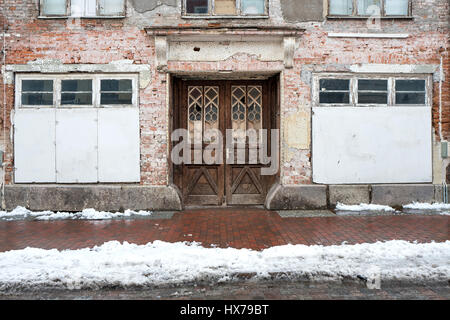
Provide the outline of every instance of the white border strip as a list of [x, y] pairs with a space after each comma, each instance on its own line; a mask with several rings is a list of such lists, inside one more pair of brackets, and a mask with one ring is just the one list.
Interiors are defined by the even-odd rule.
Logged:
[[409, 37], [409, 34], [403, 34], [383, 33], [334, 33], [330, 32], [329, 34], [328, 32], [328, 37], [333, 38], [389, 38], [400, 39], [404, 39]]

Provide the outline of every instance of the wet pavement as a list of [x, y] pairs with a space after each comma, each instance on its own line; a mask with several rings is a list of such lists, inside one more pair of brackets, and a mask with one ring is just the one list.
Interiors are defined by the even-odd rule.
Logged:
[[[391, 240], [402, 240], [424, 242], [442, 242], [450, 240], [450, 216], [417, 212], [413, 214], [396, 214], [377, 213], [338, 215], [330, 211], [293, 211], [277, 212], [251, 208], [234, 208], [232, 209], [202, 209], [155, 215], [151, 219], [81, 220], [32, 221], [28, 220], [10, 221], [0, 221], [0, 252], [33, 247], [48, 249], [76, 249], [95, 246], [111, 240], [125, 241], [138, 244], [144, 244], [157, 240], [172, 242], [199, 242], [204, 246], [246, 248], [260, 250], [269, 247], [288, 244], [323, 245], [366, 243]], [[242, 281], [233, 283], [186, 285], [182, 287], [89, 290], [77, 291], [49, 289], [36, 291], [0, 292], [0, 300], [19, 299], [66, 299], [85, 300], [108, 299], [136, 299], [169, 300], [173, 299], [216, 300], [287, 300], [385, 299], [394, 300], [398, 299], [445, 300], [450, 299], [450, 283], [383, 283], [379, 290], [369, 289], [363, 281], [323, 282], [268, 280], [266, 281]]]
[[443, 242], [450, 239], [450, 216], [410, 214], [396, 215], [377, 215], [339, 216], [330, 212], [322, 212], [321, 217], [315, 217], [313, 211], [304, 216], [282, 218], [277, 212], [251, 208], [236, 208], [234, 209], [210, 209], [190, 210], [174, 213], [172, 218], [150, 219], [101, 220], [13, 221], [0, 221], [0, 252], [33, 247], [48, 249], [76, 249], [96, 246], [112, 240], [140, 244], [145, 244], [158, 240], [169, 242], [198, 242], [205, 246], [244, 248], [259, 250], [285, 244], [325, 245], [365, 243], [373, 243], [378, 241], [399, 240], [426, 242]]
[[264, 281], [256, 282], [245, 282], [228, 283], [209, 285], [204, 284], [170, 288], [122, 289], [100, 290], [46, 290], [4, 293], [0, 293], [0, 300], [101, 300], [446, 300], [450, 299], [450, 287], [448, 283], [423, 284], [403, 283], [392, 283], [382, 284], [380, 289], [370, 289], [361, 281], [333, 282], [275, 281]]

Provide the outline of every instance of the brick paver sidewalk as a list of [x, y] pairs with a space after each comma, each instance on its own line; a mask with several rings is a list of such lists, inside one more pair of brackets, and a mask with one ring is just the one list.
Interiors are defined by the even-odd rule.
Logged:
[[201, 210], [190, 210], [177, 213], [170, 220], [129, 220], [95, 221], [70, 220], [58, 221], [0, 221], [0, 251], [5, 251], [29, 247], [68, 249], [74, 249], [95, 246], [111, 240], [125, 241], [138, 244], [144, 244], [157, 240], [170, 242], [187, 241], [201, 242], [204, 246], [215, 245], [221, 247], [227, 247], [261, 249], [272, 246], [288, 244], [321, 244], [325, 245], [340, 244], [345, 241], [352, 243], [372, 242], [387, 240], [403, 240], [425, 242], [450, 240], [449, 224], [450, 216], [377, 216], [297, 218], [281, 218], [277, 213], [260, 209], [203, 209]]

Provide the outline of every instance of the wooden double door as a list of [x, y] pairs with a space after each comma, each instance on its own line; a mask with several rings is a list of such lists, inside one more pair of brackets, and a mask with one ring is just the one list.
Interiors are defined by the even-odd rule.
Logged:
[[[191, 152], [190, 163], [174, 165], [173, 174], [174, 183], [178, 186], [182, 193], [184, 205], [203, 205], [207, 206], [238, 205], [259, 205], [264, 204], [268, 190], [275, 181], [277, 175], [261, 175], [261, 169], [269, 164], [261, 159], [259, 150], [261, 141], [265, 142], [268, 157], [271, 152], [271, 129], [277, 128], [278, 83], [276, 79], [256, 81], [209, 81], [175, 80], [173, 84], [173, 129], [185, 129], [189, 147], [182, 152]], [[247, 136], [256, 134], [258, 141], [257, 149]], [[262, 139], [262, 129], [266, 129], [267, 139]], [[205, 158], [205, 154], [209, 156], [209, 160]]]

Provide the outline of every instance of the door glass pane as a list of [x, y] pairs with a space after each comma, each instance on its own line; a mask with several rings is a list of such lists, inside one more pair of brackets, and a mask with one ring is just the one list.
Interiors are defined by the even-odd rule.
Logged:
[[346, 79], [321, 79], [320, 82], [320, 87], [321, 91], [328, 90], [349, 90], [349, 88], [350, 80]]
[[234, 15], [237, 13], [236, 10], [236, 0], [215, 0], [214, 3], [214, 11], [216, 15]]
[[[219, 87], [215, 87], [205, 86], [204, 89], [204, 126], [205, 134], [209, 130], [214, 130], [219, 129]], [[212, 142], [215, 139], [211, 139], [212, 141], [208, 141], [205, 137], [205, 142]]]
[[101, 91], [128, 91], [132, 92], [132, 81], [128, 79], [124, 79], [122, 80], [101, 80]]
[[374, 10], [373, 6], [377, 7], [375, 9], [381, 10], [381, 0], [358, 0], [358, 15], [371, 15], [381, 11]]
[[61, 87], [62, 85], [62, 91], [65, 92], [72, 92], [85, 91], [92, 92], [92, 80], [62, 80]]
[[21, 95], [22, 105], [43, 106], [49, 106], [53, 105], [53, 80], [22, 80], [22, 93]]
[[92, 80], [62, 80], [61, 85], [61, 105], [92, 105]]
[[407, 16], [408, 14], [408, 10], [409, 0], [385, 0], [385, 9], [386, 15], [392, 15]]
[[192, 143], [201, 143], [203, 138], [203, 130], [202, 123], [203, 117], [203, 106], [204, 102], [203, 95], [203, 86], [193, 86], [188, 88], [188, 119], [189, 141]]
[[66, 15], [66, 0], [45, 0], [43, 3], [42, 14], [45, 15]]
[[132, 93], [102, 93], [101, 96], [101, 104], [104, 105], [131, 105], [132, 103]]
[[388, 81], [386, 80], [358, 80], [358, 90], [361, 91], [368, 91], [366, 90], [373, 91], [387, 91]]
[[265, 13], [265, 0], [241, 0], [241, 9], [243, 14], [248, 15], [264, 15]]
[[388, 102], [388, 95], [387, 93], [379, 92], [380, 93], [374, 92], [359, 92], [358, 97], [358, 103], [363, 104], [387, 104]]
[[353, 8], [353, 4], [352, 0], [330, 0], [329, 5], [329, 14], [332, 15], [351, 15], [352, 13]]
[[425, 80], [396, 80], [396, 105], [426, 105], [426, 97]]
[[358, 80], [358, 103], [363, 104], [388, 104], [388, 80]]
[[53, 80], [22, 80], [22, 92], [53, 92]]
[[51, 93], [22, 93], [22, 105], [42, 105], [49, 106], [53, 105], [53, 94]]
[[124, 15], [124, 0], [100, 0], [100, 15], [116, 16], [123, 15]]
[[232, 86], [231, 109], [231, 116], [233, 133], [233, 137], [240, 140], [245, 139], [246, 121], [246, 113], [247, 97], [246, 86]]
[[247, 99], [247, 129], [253, 129], [258, 130], [262, 129], [262, 86], [248, 86]]
[[425, 90], [425, 80], [396, 80], [396, 91], [420, 91], [424, 92]]
[[101, 80], [101, 105], [116, 105], [120, 104], [125, 105], [132, 105], [132, 80], [127, 79], [123, 79], [119, 80], [107, 79], [109, 80]]
[[186, 13], [191, 14], [207, 14], [208, 12], [208, 0], [186, 0]]
[[320, 93], [319, 95], [320, 103], [325, 103], [350, 104], [350, 79], [320, 79]]

